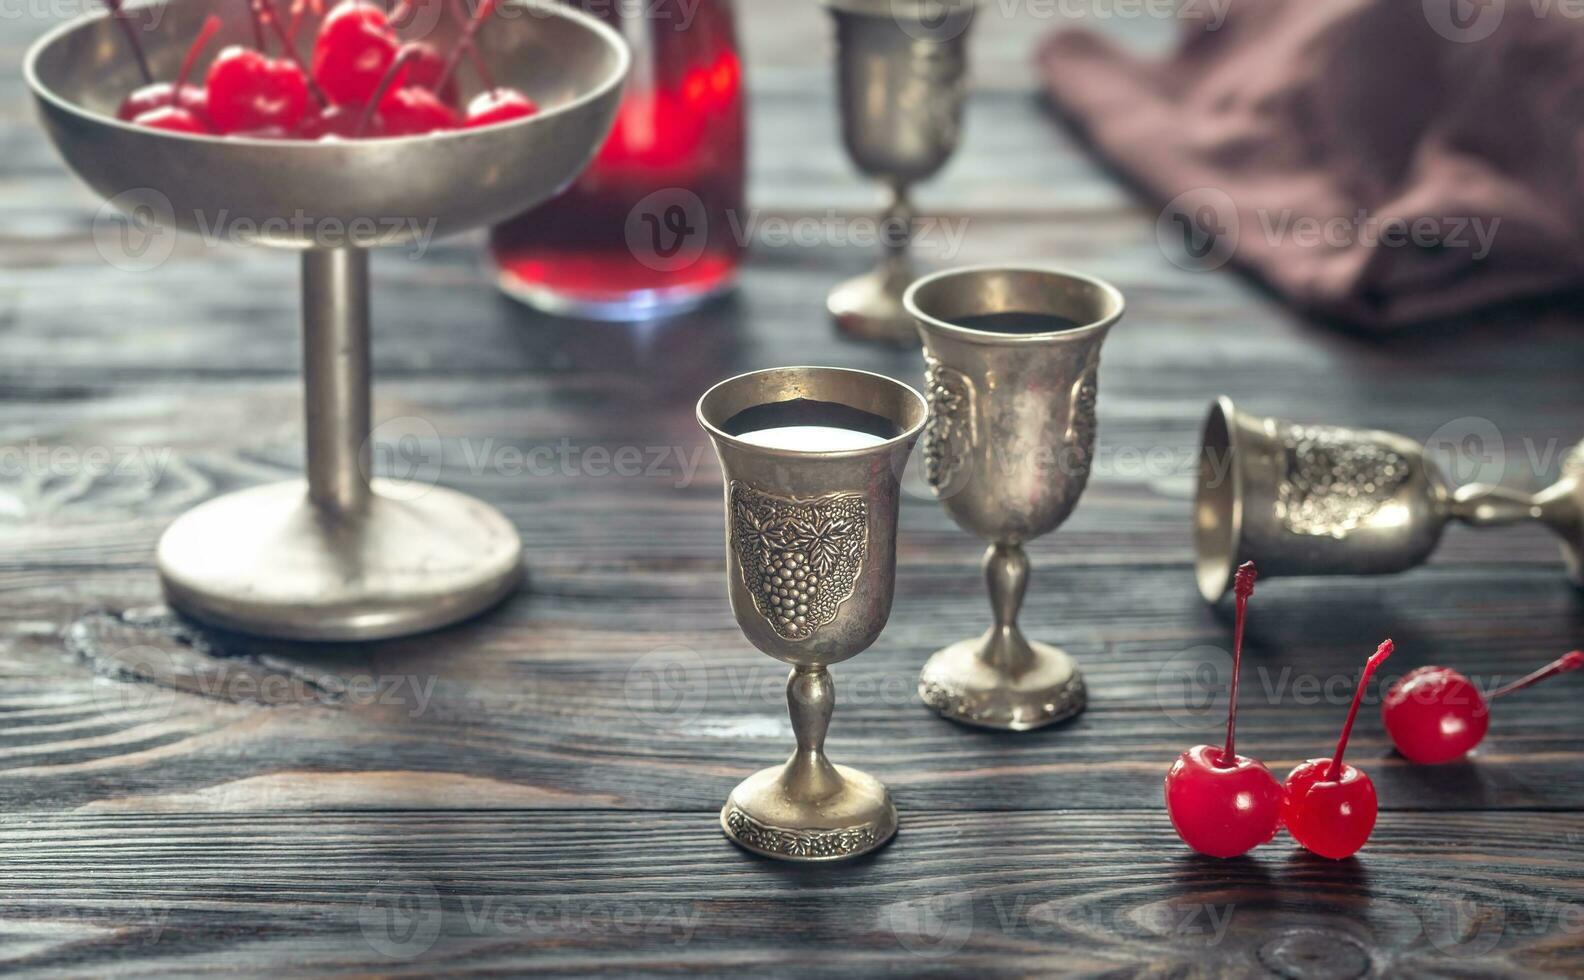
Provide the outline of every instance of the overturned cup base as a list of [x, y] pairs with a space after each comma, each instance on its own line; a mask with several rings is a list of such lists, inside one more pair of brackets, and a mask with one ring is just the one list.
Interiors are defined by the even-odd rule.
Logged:
[[725, 835], [737, 845], [763, 856], [788, 861], [824, 862], [851, 859], [878, 849], [890, 840], [897, 828], [897, 812], [883, 783], [866, 773], [844, 766], [833, 767], [841, 780], [837, 790], [816, 800], [793, 799], [787, 792], [786, 766], [778, 766], [757, 772], [736, 787], [721, 810], [720, 821]]
[[[1048, 645], [1026, 641], [1016, 634], [1003, 640], [994, 628], [983, 637], [961, 641], [935, 653], [926, 664], [920, 676], [919, 692], [924, 703], [948, 719], [966, 724], [1004, 731], [1024, 731], [1056, 723], [1080, 713], [1086, 706], [1086, 686], [1074, 660], [1062, 650]], [[999, 659], [985, 655], [988, 648], [1000, 642], [1018, 645], [1020, 669], [1009, 670], [997, 665]]]

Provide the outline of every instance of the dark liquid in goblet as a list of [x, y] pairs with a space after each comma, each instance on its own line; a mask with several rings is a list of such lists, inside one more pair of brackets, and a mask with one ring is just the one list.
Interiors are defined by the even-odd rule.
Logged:
[[797, 399], [751, 407], [731, 417], [721, 428], [729, 434], [763, 447], [814, 453], [867, 448], [895, 438], [900, 432], [891, 420], [844, 404], [807, 399]]
[[1049, 333], [1059, 332], [1084, 327], [1087, 323], [1054, 314], [1017, 311], [994, 312], [953, 318], [949, 322], [960, 327], [981, 332], [1018, 335]]

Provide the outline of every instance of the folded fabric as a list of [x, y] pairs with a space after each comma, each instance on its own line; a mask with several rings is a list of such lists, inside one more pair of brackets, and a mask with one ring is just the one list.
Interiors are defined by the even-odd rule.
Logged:
[[1562, 0], [1231, 0], [1222, 18], [1185, 19], [1184, 42], [1165, 62], [1149, 62], [1088, 31], [1064, 30], [1042, 44], [1038, 60], [1052, 104], [1096, 149], [1166, 207], [1160, 228], [1166, 238], [1180, 231], [1188, 253], [1205, 267], [1228, 255], [1306, 312], [1382, 329], [1462, 314], [1496, 303], [1584, 286], [1584, 17]]

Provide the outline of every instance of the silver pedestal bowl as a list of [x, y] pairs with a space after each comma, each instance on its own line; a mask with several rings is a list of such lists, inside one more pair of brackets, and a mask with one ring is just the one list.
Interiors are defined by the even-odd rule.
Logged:
[[[538, 116], [492, 127], [394, 139], [316, 142], [183, 135], [132, 126], [113, 117], [120, 100], [142, 81], [133, 52], [108, 14], [89, 15], [48, 32], [28, 51], [23, 70], [47, 132], [70, 169], [112, 204], [174, 229], [301, 252], [307, 459], [307, 479], [253, 488], [212, 499], [177, 519], [158, 543], [157, 564], [170, 603], [200, 620], [246, 632], [293, 639], [366, 640], [426, 631], [474, 615], [508, 595], [521, 580], [521, 541], [505, 516], [482, 502], [442, 488], [400, 493], [371, 475], [368, 249], [454, 233], [506, 218], [550, 197], [583, 170], [611, 126], [631, 57], [619, 36], [596, 20], [552, 1], [510, 0], [477, 39], [502, 84], [521, 88], [544, 108]], [[217, 13], [225, 22], [210, 52], [251, 37], [246, 6], [178, 0], [169, 4], [126, 8], [156, 78], [170, 78], [205, 17]], [[442, 24], [427, 38], [447, 50], [458, 29]]]

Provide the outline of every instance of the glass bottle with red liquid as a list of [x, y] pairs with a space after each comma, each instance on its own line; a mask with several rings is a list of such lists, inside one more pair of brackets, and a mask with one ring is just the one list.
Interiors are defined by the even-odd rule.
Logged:
[[612, 134], [586, 172], [561, 196], [494, 229], [492, 247], [503, 291], [549, 312], [612, 320], [646, 319], [687, 310], [732, 287], [743, 246], [736, 229], [747, 226], [744, 205], [746, 155], [742, 72], [731, 0], [568, 0], [614, 26], [632, 45], [634, 64]]

